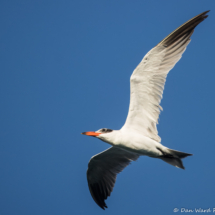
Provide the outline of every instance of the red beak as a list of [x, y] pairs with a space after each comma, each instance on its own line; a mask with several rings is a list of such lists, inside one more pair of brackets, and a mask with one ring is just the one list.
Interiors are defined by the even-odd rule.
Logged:
[[91, 131], [87, 132], [85, 132], [81, 133], [81, 134], [89, 136], [91, 136], [95, 137], [100, 135], [102, 133], [98, 133]]

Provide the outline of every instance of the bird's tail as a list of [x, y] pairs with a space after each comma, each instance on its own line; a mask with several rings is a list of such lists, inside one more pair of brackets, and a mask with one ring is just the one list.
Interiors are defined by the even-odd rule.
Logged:
[[167, 149], [160, 158], [161, 159], [166, 162], [176, 167], [183, 169], [185, 169], [181, 160], [183, 158], [188, 157], [186, 156], [191, 156], [192, 154], [182, 152], [170, 149], [167, 148]]

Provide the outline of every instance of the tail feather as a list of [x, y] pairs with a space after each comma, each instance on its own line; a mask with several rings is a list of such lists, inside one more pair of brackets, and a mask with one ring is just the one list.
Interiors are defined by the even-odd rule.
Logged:
[[166, 149], [168, 150], [165, 152], [163, 152], [163, 156], [162, 156], [159, 158], [166, 162], [176, 167], [183, 169], [185, 169], [183, 165], [183, 161], [182, 163], [181, 159], [186, 157], [189, 156], [193, 155], [191, 154], [182, 152], [170, 149]]
[[181, 159], [187, 157], [187, 156], [191, 156], [194, 154], [185, 153], [180, 151], [169, 149], [168, 149], [172, 155], [174, 155], [179, 158]]
[[181, 159], [172, 157], [173, 158], [166, 157], [162, 157], [159, 159], [161, 159], [166, 162], [178, 168], [185, 169], [184, 165], [183, 167], [183, 161], [182, 163]]

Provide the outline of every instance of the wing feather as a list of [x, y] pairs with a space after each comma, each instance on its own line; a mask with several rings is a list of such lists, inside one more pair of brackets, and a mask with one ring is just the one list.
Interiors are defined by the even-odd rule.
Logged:
[[156, 124], [157, 124], [161, 108], [160, 104], [162, 97], [167, 75], [170, 71], [180, 59], [182, 55], [190, 41], [190, 38], [194, 31], [195, 27], [205, 19], [209, 15], [205, 15], [210, 11], [206, 11], [202, 13], [191, 19], [182, 25], [170, 34], [165, 38], [156, 46], [147, 53], [134, 71], [130, 79], [130, 101], [129, 112], [125, 123], [122, 129], [132, 129], [136, 130], [153, 139], [159, 142], [162, 140], [158, 135]]
[[131, 161], [133, 161], [137, 160], [139, 156], [137, 154], [131, 153], [115, 147], [112, 147], [92, 157], [88, 165], [87, 176], [88, 184], [90, 192], [95, 202], [103, 209], [107, 206], [104, 200], [106, 200], [108, 196], [110, 196], [111, 193], [113, 189], [116, 179], [117, 174], [121, 172], [127, 165], [129, 165]]

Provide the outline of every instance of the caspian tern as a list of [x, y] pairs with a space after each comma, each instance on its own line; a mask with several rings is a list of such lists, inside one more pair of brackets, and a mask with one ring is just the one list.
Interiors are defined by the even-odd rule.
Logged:
[[154, 158], [158, 158], [178, 168], [184, 169], [181, 159], [191, 155], [186, 153], [170, 149], [161, 144], [161, 139], [158, 135], [156, 124], [158, 123], [159, 114], [162, 107], [159, 105], [162, 97], [167, 74], [175, 65], [178, 62], [190, 41], [190, 38], [194, 31], [195, 27], [209, 16], [205, 15], [210, 11], [205, 11], [185, 23], [170, 34], [146, 54], [134, 71], [130, 79], [130, 103], [128, 115], [125, 123], [120, 130], [113, 130], [104, 128], [97, 131], [83, 132], [82, 134], [98, 138], [112, 146], [108, 149], [96, 155], [91, 158], [88, 165], [87, 176], [88, 184], [90, 192], [95, 202], [103, 209], [107, 208], [105, 201], [112, 191], [115, 183], [117, 174], [123, 170], [131, 161], [137, 160], [139, 156], [144, 155]]

